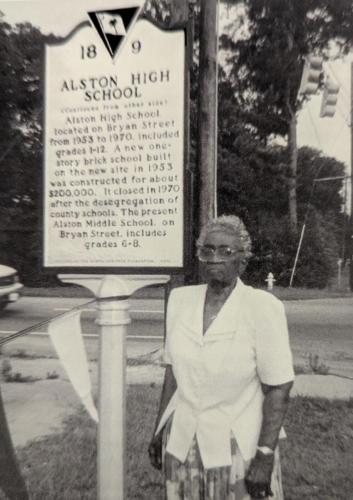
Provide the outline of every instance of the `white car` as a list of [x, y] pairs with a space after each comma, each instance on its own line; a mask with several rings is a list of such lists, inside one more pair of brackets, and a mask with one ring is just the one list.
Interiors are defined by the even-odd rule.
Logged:
[[23, 288], [23, 284], [19, 282], [19, 278], [18, 273], [14, 268], [4, 265], [0, 265], [0, 310], [4, 309], [8, 303], [14, 302], [18, 300], [20, 296], [20, 290]]

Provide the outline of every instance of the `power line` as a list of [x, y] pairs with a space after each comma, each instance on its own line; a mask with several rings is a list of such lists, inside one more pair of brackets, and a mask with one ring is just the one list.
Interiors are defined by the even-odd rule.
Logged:
[[331, 180], [346, 179], [348, 177], [348, 178], [351, 176], [345, 176], [346, 175], [342, 176], [334, 176], [319, 178], [314, 178], [314, 181], [312, 182], [321, 182], [329, 180]]

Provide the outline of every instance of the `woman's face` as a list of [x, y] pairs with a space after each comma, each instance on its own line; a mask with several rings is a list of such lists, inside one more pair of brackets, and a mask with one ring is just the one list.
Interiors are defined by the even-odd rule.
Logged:
[[[212, 286], [219, 287], [227, 287], [234, 283], [239, 275], [239, 270], [241, 262], [243, 258], [243, 251], [236, 237], [220, 230], [213, 230], [207, 234], [203, 246], [207, 248], [211, 248], [216, 251], [202, 263], [202, 271], [206, 282]], [[225, 249], [228, 248], [236, 251], [232, 255], [225, 257], [223, 251], [221, 256], [217, 251], [219, 249]]]

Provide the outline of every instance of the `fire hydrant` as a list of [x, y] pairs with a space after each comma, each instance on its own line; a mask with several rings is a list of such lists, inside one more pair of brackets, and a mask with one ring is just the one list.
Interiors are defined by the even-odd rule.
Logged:
[[265, 280], [267, 283], [267, 289], [269, 290], [273, 290], [274, 283], [276, 280], [272, 272], [269, 272], [266, 279]]

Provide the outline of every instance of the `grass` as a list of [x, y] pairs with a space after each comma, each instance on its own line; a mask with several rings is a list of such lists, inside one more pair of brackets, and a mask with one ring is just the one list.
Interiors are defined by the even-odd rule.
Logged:
[[37, 359], [41, 359], [43, 356], [32, 353], [28, 353], [25, 349], [17, 349], [12, 352], [11, 353], [10, 357], [12, 358], [21, 359], [28, 359], [32, 360]]
[[305, 365], [299, 364], [301, 365], [295, 364], [294, 369], [295, 374], [307, 374], [328, 375], [330, 372], [330, 367], [325, 363], [320, 361], [320, 355], [310, 353], [308, 357], [307, 361]]
[[4, 359], [1, 363], [0, 368], [0, 380], [4, 382], [11, 383], [26, 383], [35, 382], [41, 380], [38, 378], [34, 377], [30, 375], [24, 375], [20, 372], [13, 372], [11, 363], [8, 359]]
[[352, 466], [353, 456], [353, 422], [351, 417], [353, 408], [353, 401], [331, 401], [320, 399], [296, 397], [292, 399], [286, 425], [288, 439], [282, 450], [282, 464], [285, 495], [285, 500], [344, 500], [352, 498], [353, 484]]
[[[339, 297], [352, 296], [352, 292], [331, 288], [319, 289], [279, 287], [275, 286], [272, 293], [282, 300], [305, 300], [325, 298], [334, 298]], [[89, 290], [83, 287], [72, 285], [65, 285], [56, 287], [46, 288], [25, 287], [21, 293], [25, 296], [42, 297], [84, 298], [92, 298], [93, 296]], [[155, 285], [137, 291], [133, 297], [136, 298], [143, 298], [164, 299], [164, 286]]]
[[[353, 425], [352, 421], [353, 401], [332, 401], [310, 398], [296, 397], [291, 400], [291, 405], [286, 420], [287, 441], [281, 448], [282, 458], [283, 480], [286, 500], [344, 500], [352, 498], [353, 484], [352, 466], [353, 460]], [[96, 425], [83, 413], [79, 413], [67, 419], [63, 432], [33, 442], [25, 447], [18, 450], [19, 461], [29, 486], [32, 500], [93, 500], [97, 499], [96, 482]], [[162, 476], [149, 465], [146, 449], [152, 432], [161, 387], [142, 386], [128, 386], [127, 433], [127, 459], [126, 470], [127, 500], [163, 500]]]

